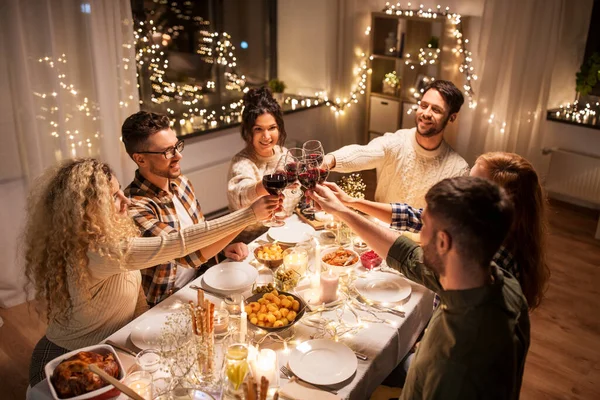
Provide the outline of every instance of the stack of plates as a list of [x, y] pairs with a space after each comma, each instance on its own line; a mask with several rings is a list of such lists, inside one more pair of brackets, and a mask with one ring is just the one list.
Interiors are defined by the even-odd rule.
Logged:
[[309, 225], [299, 222], [286, 222], [286, 225], [279, 227], [273, 227], [268, 230], [268, 235], [272, 240], [289, 244], [295, 244], [309, 240], [313, 237], [316, 230]]
[[206, 286], [224, 294], [241, 293], [251, 288], [258, 276], [258, 272], [253, 266], [246, 262], [236, 262], [232, 261], [218, 264], [208, 269], [202, 276], [203, 282]]

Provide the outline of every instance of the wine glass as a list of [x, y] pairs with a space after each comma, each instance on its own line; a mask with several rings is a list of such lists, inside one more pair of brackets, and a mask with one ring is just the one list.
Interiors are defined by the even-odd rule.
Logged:
[[319, 166], [323, 163], [324, 153], [323, 147], [320, 141], [316, 140], [308, 140], [303, 145], [304, 157], [307, 159], [312, 159], [317, 160]]
[[[274, 166], [270, 168], [267, 168], [265, 175], [263, 177], [263, 185], [269, 194], [274, 195], [280, 195], [287, 186], [288, 182], [287, 175], [285, 169], [285, 156], [282, 156]], [[263, 222], [263, 225], [269, 227], [279, 227], [285, 225], [284, 221], [280, 221], [275, 218], [275, 212], [273, 212], [270, 220]]]
[[[307, 158], [305, 157], [299, 165], [298, 174], [298, 179], [305, 190], [310, 190], [314, 189], [319, 179], [319, 161], [315, 158]], [[317, 211], [314, 205], [314, 201], [311, 199], [309, 207], [302, 211], [306, 214], [313, 214]]]
[[327, 179], [330, 171], [329, 165], [326, 163], [322, 163], [319, 167], [319, 177], [318, 182], [319, 184], [323, 184]]
[[[292, 185], [297, 181], [298, 177], [298, 166], [302, 161], [304, 157], [304, 153], [303, 149], [295, 147], [288, 149], [284, 156], [284, 169], [286, 173], [288, 181], [288, 186]], [[296, 193], [295, 190], [292, 190], [293, 193]]]

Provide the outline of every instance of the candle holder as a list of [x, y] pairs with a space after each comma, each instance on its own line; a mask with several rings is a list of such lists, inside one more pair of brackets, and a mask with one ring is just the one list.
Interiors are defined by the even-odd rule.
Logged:
[[308, 251], [303, 247], [295, 247], [285, 250], [283, 253], [283, 263], [286, 269], [295, 271], [301, 276], [305, 275], [307, 269], [308, 261]]
[[242, 311], [241, 306], [244, 302], [244, 296], [239, 293], [233, 293], [223, 300], [225, 304], [230, 316], [239, 316]]
[[161, 358], [159, 350], [155, 349], [145, 349], [137, 354], [136, 359], [136, 363], [142, 371], [147, 371], [151, 373], [156, 372], [160, 368], [161, 362]]
[[260, 381], [263, 375], [269, 382], [269, 387], [279, 387], [279, 375], [277, 354], [274, 350], [268, 349], [261, 349], [259, 353], [256, 354], [256, 358], [250, 361], [252, 374], [256, 381]]
[[214, 314], [214, 334], [216, 338], [221, 338], [226, 335], [229, 331], [229, 327], [230, 319], [228, 310], [225, 308], [218, 308], [220, 309], [215, 309]]
[[[122, 383], [123, 383], [134, 391], [139, 395], [146, 400], [153, 400], [153, 381], [152, 374], [147, 371], [138, 371], [130, 374], [123, 379]], [[123, 399], [128, 399], [129, 397], [122, 394], [121, 395]], [[119, 399], [121, 398], [119, 395]]]

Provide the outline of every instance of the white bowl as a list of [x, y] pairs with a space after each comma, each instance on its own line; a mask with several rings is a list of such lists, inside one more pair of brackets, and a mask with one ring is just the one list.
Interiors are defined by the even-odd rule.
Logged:
[[[95, 352], [104, 355], [112, 353], [119, 367], [119, 375], [118, 379], [121, 380], [125, 378], [125, 370], [116, 352], [112, 346], [104, 344], [98, 344], [100, 345], [89, 346], [84, 348], [78, 349], [60, 356], [52, 360], [46, 364], [45, 369], [47, 380], [53, 399], [58, 400], [64, 400], [65, 398], [59, 397], [52, 383], [51, 379], [55, 369], [61, 362], [83, 351]], [[81, 395], [68, 398], [70, 400], [80, 400], [96, 398], [109, 398], [111, 397], [106, 395], [112, 390], [116, 390], [113, 385], [110, 384], [99, 389]]]
[[352, 263], [345, 266], [339, 266], [328, 264], [327, 262], [323, 261], [323, 257], [340, 249], [340, 246], [333, 246], [325, 249], [321, 251], [321, 261], [322, 265], [328, 267], [333, 271], [341, 275], [344, 275], [351, 271], [360, 263], [360, 259], [359, 255], [355, 251], [345, 248], [343, 249], [351, 253], [356, 257], [356, 261]]

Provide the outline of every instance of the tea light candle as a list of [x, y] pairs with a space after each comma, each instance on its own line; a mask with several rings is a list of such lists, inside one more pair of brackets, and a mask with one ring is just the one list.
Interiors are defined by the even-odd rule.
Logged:
[[269, 382], [269, 386], [278, 386], [278, 375], [277, 367], [278, 365], [276, 352], [270, 349], [262, 349], [257, 355], [256, 360], [253, 364], [253, 375], [257, 381], [261, 381], [260, 380], [263, 375]]
[[329, 303], [335, 301], [337, 298], [337, 292], [339, 281], [339, 276], [336, 272], [335, 274], [330, 268], [329, 272], [320, 276], [320, 289], [321, 293], [320, 298], [321, 303]]
[[297, 250], [285, 255], [283, 259], [283, 262], [287, 269], [291, 269], [295, 271], [300, 275], [304, 275], [308, 261], [308, 257], [307, 253], [303, 250]]
[[229, 312], [225, 309], [215, 309], [214, 314], [214, 331], [215, 335], [222, 335], [227, 333], [229, 328]]
[[153, 396], [152, 376], [150, 372], [144, 371], [138, 371], [140, 372], [135, 372], [127, 376], [123, 381], [124, 384], [130, 388], [144, 399], [151, 400]]
[[353, 241], [354, 250], [358, 253], [360, 254], [367, 250], [368, 247], [366, 243], [360, 237], [356, 237]]

